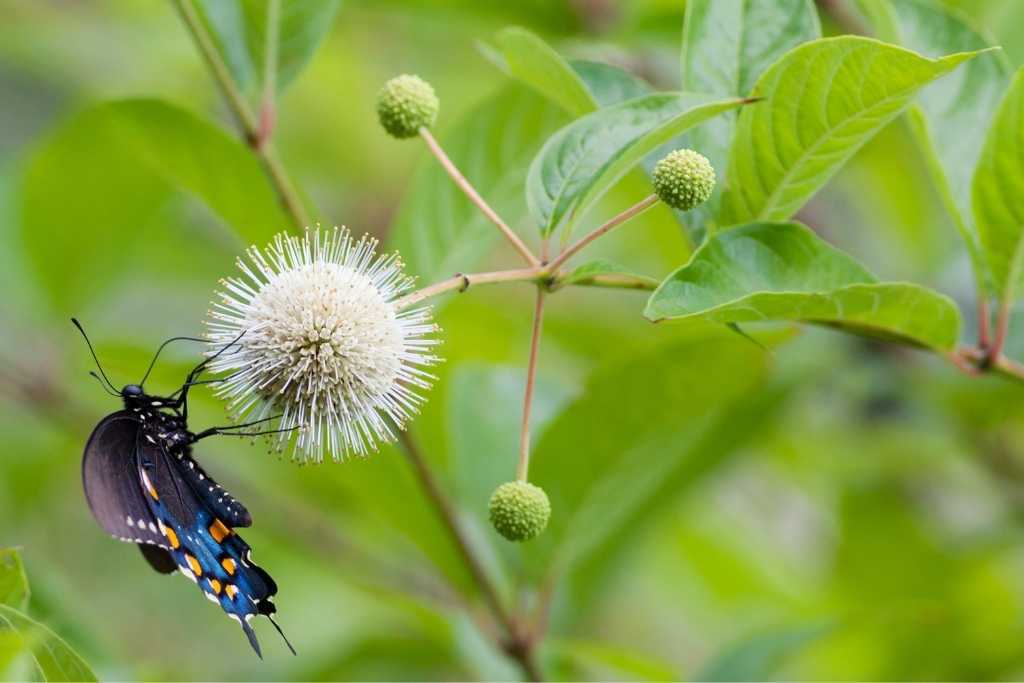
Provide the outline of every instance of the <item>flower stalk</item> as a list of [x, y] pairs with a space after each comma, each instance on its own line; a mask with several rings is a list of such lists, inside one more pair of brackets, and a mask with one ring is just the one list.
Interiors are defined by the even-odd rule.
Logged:
[[538, 357], [544, 310], [545, 292], [543, 288], [537, 286], [529, 355], [520, 434], [520, 442], [519, 457], [516, 474], [517, 481], [526, 482], [528, 478], [530, 451], [530, 420], [533, 395], [534, 391]]

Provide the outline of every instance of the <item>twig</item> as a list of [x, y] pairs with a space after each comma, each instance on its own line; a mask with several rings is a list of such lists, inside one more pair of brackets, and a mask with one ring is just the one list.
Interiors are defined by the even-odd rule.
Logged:
[[516, 476], [518, 481], [525, 482], [528, 478], [530, 450], [530, 416], [535, 383], [540, 338], [542, 329], [545, 291], [538, 286], [536, 296], [525, 391], [520, 434], [520, 450]]
[[549, 269], [554, 273], [570, 258], [592, 242], [608, 232], [654, 205], [659, 201], [658, 197], [652, 194], [633, 206], [612, 218], [562, 251], [549, 265]]
[[456, 184], [490, 221], [495, 224], [516, 250], [520, 253], [530, 266], [537, 267], [542, 264], [533, 253], [518, 236], [497, 214], [485, 201], [454, 164], [428, 129], [422, 128], [418, 131], [430, 150], [444, 169]]
[[523, 282], [538, 281], [546, 277], [546, 271], [542, 268], [528, 268], [468, 274], [457, 273], [449, 278], [425, 287], [399, 298], [393, 302], [395, 308], [399, 310], [407, 308], [428, 298], [454, 290], [462, 292], [472, 286], [505, 282]]
[[507, 634], [509, 641], [503, 644], [505, 651], [518, 661], [529, 678], [534, 681], [542, 680], [542, 675], [533, 655], [531, 643], [525, 638], [518, 623], [506, 608], [459, 522], [454, 507], [441, 489], [419, 447], [408, 431], [398, 429], [398, 438], [403, 450], [423, 488], [438, 514], [472, 576], [483, 594], [490, 609]]
[[989, 359], [994, 362], [1000, 358], [1002, 354], [1008, 334], [1009, 322], [1011, 314], [1011, 304], [1009, 297], [1005, 297], [1003, 301], [1001, 302], [997, 316], [995, 334], [992, 344], [986, 350]]
[[290, 179], [274, 153], [269, 141], [261, 143], [259, 123], [239, 90], [212, 39], [196, 12], [192, 0], [174, 0], [174, 4], [208, 66], [239, 126], [247, 143], [259, 157], [285, 210], [289, 215], [295, 227], [300, 230], [311, 224], [309, 218]]
[[986, 350], [990, 349], [991, 343], [990, 334], [991, 326], [989, 302], [984, 294], [979, 294], [978, 301], [978, 309], [977, 313], [978, 317], [978, 344], [981, 349]]
[[280, 20], [280, 0], [268, 0], [267, 5], [266, 35], [264, 51], [264, 65], [263, 90], [256, 143], [257, 148], [262, 148], [270, 139], [275, 125], [276, 113], [276, 79], [278, 63], [278, 51]]

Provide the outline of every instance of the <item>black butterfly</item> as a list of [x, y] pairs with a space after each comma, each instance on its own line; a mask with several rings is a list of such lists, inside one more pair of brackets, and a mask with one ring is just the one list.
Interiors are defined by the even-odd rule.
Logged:
[[[294, 655], [294, 650], [272, 616], [277, 611], [272, 599], [278, 588], [269, 574], [251, 560], [250, 547], [232, 529], [252, 525], [248, 510], [204, 472], [191, 455], [191, 445], [216, 434], [251, 435], [266, 433], [236, 431], [267, 420], [226, 427], [215, 427], [193, 434], [187, 424], [189, 388], [219, 380], [198, 380], [214, 355], [193, 368], [182, 387], [168, 397], [148, 395], [142, 387], [165, 345], [185, 337], [172, 338], [160, 346], [142, 380], [117, 391], [104, 372], [87, 336], [86, 340], [101, 375], [92, 374], [108, 392], [123, 399], [124, 408], [103, 418], [92, 432], [83, 454], [82, 475], [86, 499], [95, 518], [108, 533], [120, 540], [138, 544], [143, 556], [156, 571], [167, 574], [177, 570], [196, 583], [206, 596], [240, 624], [257, 655], [262, 657], [258, 641], [249, 621], [255, 615], [267, 615]], [[85, 332], [76, 319], [72, 321], [85, 338]], [[217, 356], [236, 343], [237, 339], [218, 351]]]

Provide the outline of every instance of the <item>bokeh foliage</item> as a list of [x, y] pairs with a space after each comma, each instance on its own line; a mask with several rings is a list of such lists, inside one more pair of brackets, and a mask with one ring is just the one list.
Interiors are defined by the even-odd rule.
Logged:
[[[995, 378], [966, 378], [933, 356], [820, 329], [758, 331], [759, 346], [714, 324], [647, 323], [642, 293], [568, 289], [551, 298], [541, 354], [533, 476], [550, 494], [555, 514], [547, 534], [522, 548], [503, 543], [487, 526], [485, 500], [494, 485], [512, 477], [530, 319], [530, 288], [513, 284], [438, 301], [445, 342], [439, 384], [413, 429], [506, 597], [557, 576], [541, 658], [550, 676], [565, 678], [825, 678], [916, 679], [1017, 678], [1024, 670], [1024, 563], [1020, 509], [1024, 487], [1022, 388]], [[390, 448], [364, 461], [298, 469], [245, 442], [206, 443], [197, 455], [252, 511], [257, 523], [245, 536], [280, 585], [281, 622], [302, 655], [254, 659], [236, 629], [182, 580], [152, 574], [131, 547], [108, 540], [88, 515], [78, 482], [81, 449], [92, 425], [115, 405], [86, 375], [90, 360], [67, 317], [84, 320], [114, 381], [137, 379], [159, 340], [198, 331], [217, 279], [231, 272], [238, 251], [288, 226], [263, 171], [238, 134], [189, 38], [169, 5], [109, 0], [89, 3], [14, 2], [0, 8], [0, 226], [0, 428], [8, 454], [0, 462], [0, 546], [18, 546], [32, 587], [30, 599], [0, 574], [0, 601], [73, 645], [100, 678], [206, 679], [511, 678], [521, 675], [476, 627], [480, 596], [401, 456]], [[285, 0], [276, 147], [317, 218], [381, 237], [425, 283], [460, 271], [516, 263], [417, 143], [396, 143], [377, 129], [371, 102], [380, 83], [396, 73], [414, 71], [431, 80], [443, 100], [438, 137], [485, 196], [531, 241], [538, 234], [524, 197], [528, 166], [548, 136], [573, 118], [644, 93], [690, 87], [687, 56], [714, 49], [715, 21], [682, 42], [685, 3], [645, 0], [623, 3]], [[1002, 44], [924, 89], [911, 110], [842, 152], [851, 158], [797, 216], [887, 281], [915, 281], [953, 298], [965, 313], [965, 338], [973, 334], [971, 258], [982, 259], [966, 186], [982, 152], [980, 122], [936, 106], [944, 89], [960, 87], [996, 107], [1024, 53], [1021, 3], [993, 0], [952, 3], [869, 0], [819, 15], [808, 1], [782, 3], [813, 18], [791, 25], [793, 40], [748, 47], [763, 69], [802, 40], [860, 29], [933, 57]], [[660, 279], [687, 261], [710, 213], [681, 218], [660, 206], [597, 245], [593, 255]], [[261, 93], [261, 2], [215, 0], [201, 5], [248, 97]], [[643, 171], [625, 173], [578, 221], [593, 226], [650, 192]], [[721, 174], [728, 164], [722, 137], [760, 126], [752, 107], [689, 132], [690, 145], [709, 146]], [[197, 354], [180, 346], [156, 370], [153, 389], [174, 388]], [[720, 98], [744, 96], [759, 75], [735, 70], [707, 89]], [[195, 425], [220, 423], [223, 408], [198, 391]], [[522, 25], [572, 59], [566, 72], [525, 33], [506, 26]], [[947, 4], [969, 9], [976, 31], [964, 35], [962, 15], [941, 12]]]

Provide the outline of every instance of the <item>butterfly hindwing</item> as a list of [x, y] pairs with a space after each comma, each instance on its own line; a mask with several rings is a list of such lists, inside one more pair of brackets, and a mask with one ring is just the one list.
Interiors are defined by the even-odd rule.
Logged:
[[189, 483], [198, 496], [202, 500], [215, 516], [231, 527], [246, 527], [251, 526], [252, 522], [251, 516], [247, 509], [206, 473], [187, 451], [183, 451], [176, 456], [178, 460], [178, 470], [183, 478]]
[[156, 446], [143, 444], [140, 449], [138, 477], [148, 504], [169, 548], [170, 555], [181, 572], [196, 583], [207, 598], [216, 603], [232, 618], [239, 622], [256, 652], [260, 655], [260, 648], [249, 622], [254, 615], [272, 615], [275, 609], [271, 599], [278, 589], [269, 574], [252, 562], [250, 548], [208, 504], [207, 499], [194, 489], [186, 471], [194, 471], [184, 458], [169, 454]]
[[94, 430], [85, 447], [82, 466], [82, 476], [86, 499], [95, 518], [108, 533], [123, 541], [166, 546], [166, 542], [138, 485], [135, 462], [140, 426], [137, 418], [127, 411], [118, 411], [104, 418]]

